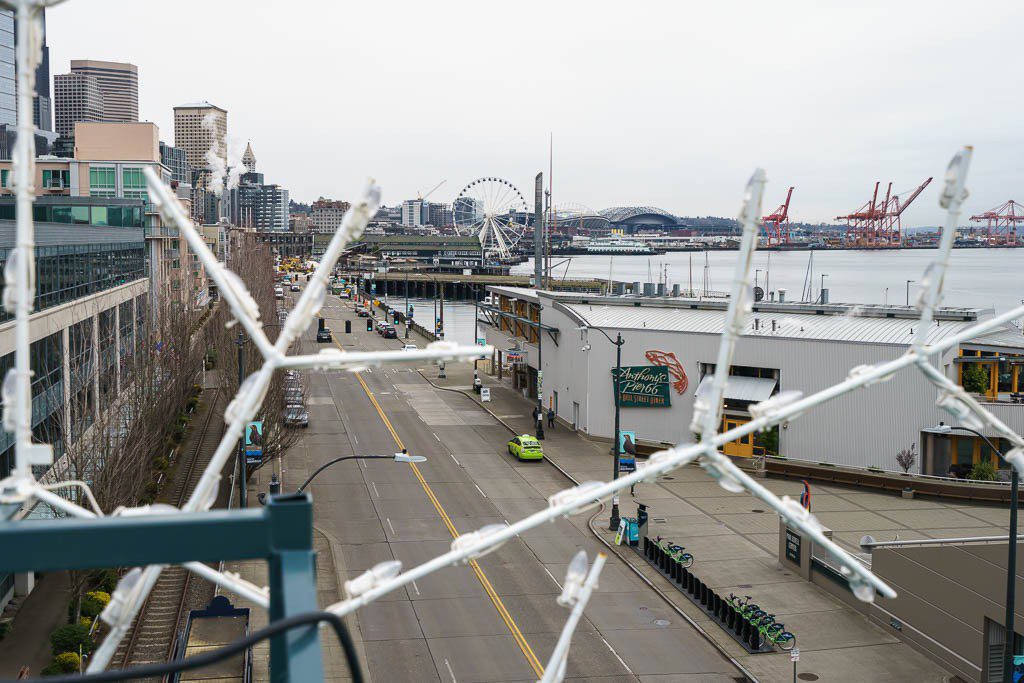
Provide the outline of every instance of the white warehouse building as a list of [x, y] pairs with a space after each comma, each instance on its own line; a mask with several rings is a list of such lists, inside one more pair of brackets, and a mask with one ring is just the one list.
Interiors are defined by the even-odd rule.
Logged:
[[[554, 409], [560, 422], [594, 439], [611, 440], [614, 432], [613, 372], [616, 362], [615, 337], [622, 335], [621, 429], [633, 432], [636, 443], [651, 449], [688, 441], [695, 391], [714, 369], [728, 302], [685, 299], [602, 297], [492, 286], [485, 309], [487, 342], [497, 349], [492, 367], [529, 395], [537, 395], [538, 354], [544, 405]], [[930, 327], [922, 330], [918, 312], [913, 307], [762, 302], [755, 304], [735, 353], [726, 395], [724, 426], [731, 428], [750, 420], [749, 406], [782, 391], [797, 390], [807, 396], [844, 380], [852, 368], [896, 359], [922, 334], [933, 344], [958, 333], [992, 313], [981, 309], [944, 308]], [[898, 470], [895, 454], [914, 445], [919, 455], [912, 471], [926, 474], [965, 476], [976, 462], [987, 461], [1006, 469], [983, 441], [967, 433], [938, 434], [931, 430], [941, 421], [956, 428], [960, 423], [936, 406], [937, 390], [920, 372], [909, 368], [886, 382], [833, 400], [770, 432], [728, 444], [723, 451], [740, 458], [772, 453], [796, 460]], [[968, 386], [997, 416], [1018, 431], [1024, 431], [1024, 335], [1010, 325], [945, 352], [932, 362], [946, 375]]]

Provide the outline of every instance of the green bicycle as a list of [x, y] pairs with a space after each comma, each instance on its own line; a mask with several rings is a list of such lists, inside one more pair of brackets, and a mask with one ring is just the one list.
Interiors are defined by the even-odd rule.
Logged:
[[685, 547], [675, 544], [673, 544], [659, 536], [655, 540], [656, 544], [675, 562], [680, 564], [685, 568], [690, 567], [694, 561], [693, 555], [685, 551]]
[[794, 648], [796, 641], [796, 637], [792, 632], [785, 631], [784, 624], [775, 622], [773, 617], [772, 623], [768, 624], [759, 625], [758, 629], [764, 639], [784, 651], [788, 651]]

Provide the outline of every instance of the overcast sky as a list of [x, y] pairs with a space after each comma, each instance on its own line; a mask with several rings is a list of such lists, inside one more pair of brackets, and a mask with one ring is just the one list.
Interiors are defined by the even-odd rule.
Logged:
[[976, 145], [967, 210], [974, 213], [1022, 196], [1024, 138], [1021, 39], [1024, 3], [1016, 2], [580, 2], [562, 0], [498, 2], [390, 2], [176, 0], [157, 9], [153, 0], [71, 0], [47, 13], [52, 73], [65, 73], [72, 57], [128, 61], [140, 67], [140, 117], [158, 123], [163, 140], [173, 140], [173, 105], [206, 99], [229, 110], [229, 137], [251, 141], [265, 178], [288, 187], [293, 199], [352, 198], [370, 174], [383, 185], [385, 203], [393, 204], [448, 180], [430, 199], [448, 202], [476, 176], [503, 176], [529, 197], [534, 173], [548, 168], [548, 133], [554, 133], [554, 194], [556, 203], [579, 203], [596, 210], [616, 205], [653, 205], [681, 215], [735, 215], [744, 181], [758, 164], [769, 172], [765, 211], [782, 202], [787, 186], [795, 185], [791, 215], [794, 220], [830, 220], [867, 202], [875, 180], [893, 181], [895, 191], [911, 189], [932, 174], [937, 180], [905, 215], [905, 225], [936, 224], [939, 181], [949, 156], [962, 144]]

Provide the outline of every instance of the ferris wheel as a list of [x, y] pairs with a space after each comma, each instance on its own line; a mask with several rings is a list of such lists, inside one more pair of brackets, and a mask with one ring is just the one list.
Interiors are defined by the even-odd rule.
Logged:
[[485, 255], [494, 255], [501, 259], [511, 258], [513, 249], [523, 236], [527, 227], [528, 209], [525, 200], [516, 187], [504, 179], [493, 177], [475, 179], [460, 191], [453, 204], [453, 213], [456, 230], [461, 235], [478, 237]]

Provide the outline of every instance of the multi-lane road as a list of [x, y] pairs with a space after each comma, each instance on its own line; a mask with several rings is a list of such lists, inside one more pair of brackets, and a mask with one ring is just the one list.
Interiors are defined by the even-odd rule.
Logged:
[[[546, 505], [547, 496], [570, 485], [556, 469], [542, 462], [518, 463], [506, 454], [507, 430], [462, 394], [436, 389], [413, 367], [368, 370], [362, 373], [322, 372], [308, 374], [305, 381], [310, 426], [283, 460], [285, 488], [297, 486], [316, 466], [342, 454], [388, 454], [402, 448], [429, 460], [413, 465], [383, 460], [345, 461], [323, 472], [312, 483], [316, 527], [330, 540], [340, 582], [393, 557], [409, 567], [446, 551], [455, 535], [522, 517]], [[357, 634], [372, 681], [491, 681], [538, 680], [569, 611], [555, 604], [569, 559], [581, 547], [592, 557], [603, 548], [588, 529], [586, 517], [559, 521], [530, 532], [472, 564], [444, 569], [359, 611]], [[734, 681], [741, 676], [732, 664], [612, 556], [574, 638], [567, 669], [567, 680]], [[386, 340], [367, 329], [350, 304], [331, 297], [322, 313], [343, 350], [399, 349], [405, 340]], [[315, 347], [311, 331], [302, 342], [307, 350]], [[344, 320], [352, 320], [352, 334], [344, 334]], [[428, 375], [437, 368], [420, 367]]]

